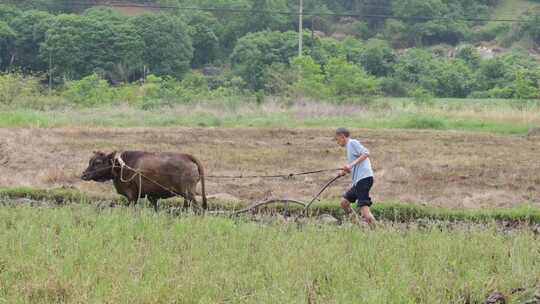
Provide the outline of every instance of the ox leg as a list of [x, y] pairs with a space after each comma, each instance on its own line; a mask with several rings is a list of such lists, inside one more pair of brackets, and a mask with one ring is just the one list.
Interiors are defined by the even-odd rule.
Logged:
[[158, 199], [153, 197], [148, 197], [148, 199], [152, 205], [156, 213], [157, 212], [158, 212], [159, 207], [158, 203]]
[[131, 196], [127, 194], [123, 195], [126, 197], [127, 201], [127, 206], [128, 208], [133, 205], [134, 208], [136, 205], [136, 199]]
[[195, 208], [194, 209], [196, 213], [200, 213], [201, 209], [197, 201], [196, 200], [194, 193], [190, 191], [188, 191], [186, 195], [186, 200], [190, 202], [191, 206]]
[[127, 189], [124, 195], [127, 198], [128, 202], [128, 207], [132, 205], [135, 209], [138, 202], [138, 193], [136, 190], [128, 189]]
[[189, 203], [187, 198], [186, 197], [185, 195], [183, 198], [183, 207], [184, 209], [188, 209], [189, 207]]

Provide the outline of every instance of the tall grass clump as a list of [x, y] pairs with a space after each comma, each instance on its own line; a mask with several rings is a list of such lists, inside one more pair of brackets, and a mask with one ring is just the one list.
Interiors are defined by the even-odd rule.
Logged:
[[50, 103], [50, 99], [42, 93], [41, 79], [39, 76], [25, 75], [18, 73], [9, 73], [7, 74], [0, 74], [0, 107], [5, 108], [31, 107], [36, 108], [42, 108], [43, 105]]
[[93, 106], [110, 103], [114, 100], [115, 94], [114, 90], [111, 87], [108, 82], [96, 74], [93, 74], [77, 81], [70, 81], [65, 84], [66, 88], [63, 92], [63, 96], [69, 101], [77, 105], [89, 106]]
[[404, 125], [405, 128], [412, 129], [435, 129], [439, 130], [447, 128], [446, 127], [446, 121], [441, 118], [436, 117], [420, 116], [414, 116], [408, 119], [407, 119]]

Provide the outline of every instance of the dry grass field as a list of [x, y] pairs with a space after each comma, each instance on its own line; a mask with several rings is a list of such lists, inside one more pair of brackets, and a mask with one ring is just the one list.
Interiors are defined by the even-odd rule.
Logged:
[[[344, 164], [345, 151], [334, 143], [332, 128], [317, 129], [211, 128], [79, 128], [46, 129], [20, 128], [0, 129], [0, 161], [3, 165], [0, 177], [0, 187], [26, 186], [39, 188], [72, 187], [91, 193], [114, 193], [112, 185], [81, 181], [78, 177], [85, 168], [93, 150], [111, 151], [116, 150], [180, 151], [195, 154], [205, 165], [210, 175], [287, 173], [338, 167]], [[533, 138], [449, 131], [387, 130], [354, 129], [352, 134], [361, 140], [371, 151], [376, 177], [373, 195], [376, 201], [413, 203], [456, 208], [508, 207], [526, 203], [540, 207], [540, 141]], [[209, 179], [207, 190], [210, 195], [230, 195], [247, 202], [272, 197], [307, 199], [334, 173], [325, 173], [289, 179], [249, 179], [233, 180]], [[322, 196], [326, 199], [338, 198], [349, 182], [343, 179]]]

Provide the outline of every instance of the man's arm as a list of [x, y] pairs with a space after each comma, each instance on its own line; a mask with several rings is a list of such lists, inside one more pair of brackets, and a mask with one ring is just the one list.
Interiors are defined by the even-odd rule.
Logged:
[[363, 154], [355, 160], [349, 164], [345, 165], [343, 169], [348, 173], [350, 173], [353, 167], [369, 158], [369, 153], [365, 153]]
[[354, 154], [359, 155], [356, 159], [349, 164], [348, 164], [343, 167], [343, 171], [345, 171], [345, 173], [350, 173], [353, 167], [369, 158], [369, 150], [359, 143], [360, 142], [355, 141], [353, 144], [352, 148], [354, 149]]

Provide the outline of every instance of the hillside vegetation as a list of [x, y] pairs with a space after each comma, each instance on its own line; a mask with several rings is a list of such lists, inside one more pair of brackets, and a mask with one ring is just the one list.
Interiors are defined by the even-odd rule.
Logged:
[[[39, 1], [10, 1], [0, 6], [0, 69], [6, 72], [34, 75], [44, 84], [51, 83], [55, 89], [61, 89], [81, 79], [93, 76], [113, 84], [144, 81], [150, 78], [181, 81], [188, 79], [207, 82], [210, 89], [234, 91], [238, 94], [278, 95], [319, 99], [347, 99], [382, 95], [393, 96], [503, 98], [531, 99], [540, 97], [540, 63], [529, 54], [540, 41], [540, 21], [533, 2], [484, 0], [472, 1], [442, 0], [367, 1], [309, 1], [306, 5], [304, 48], [303, 56], [297, 57], [297, 15], [282, 12], [294, 12], [298, 9], [296, 1], [242, 0], [204, 1], [157, 1], [154, 5], [167, 5], [159, 12], [127, 17], [110, 8], [89, 6], [98, 2], [76, 2], [43, 0]], [[519, 45], [528, 45], [530, 49], [514, 48], [494, 58], [481, 56], [474, 44], [483, 43], [510, 46], [515, 42]], [[521, 22], [484, 21], [507, 16]], [[192, 10], [185, 7], [213, 8], [211, 10]]]

